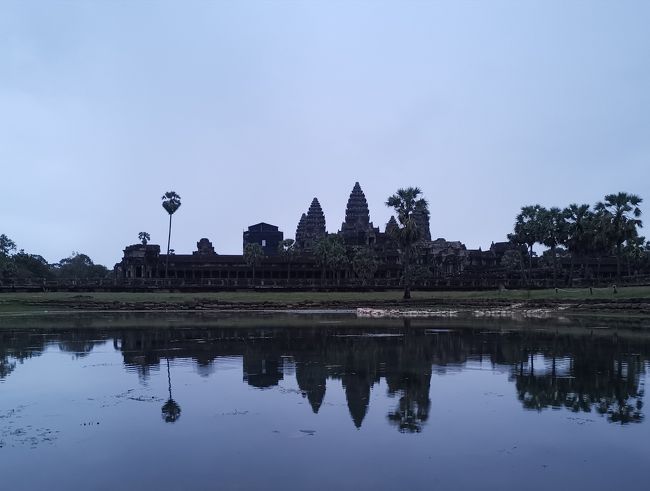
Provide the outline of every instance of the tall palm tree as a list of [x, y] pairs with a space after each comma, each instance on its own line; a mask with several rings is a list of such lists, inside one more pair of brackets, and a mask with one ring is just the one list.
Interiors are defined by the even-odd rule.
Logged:
[[606, 195], [604, 201], [596, 204], [595, 210], [602, 213], [609, 222], [612, 242], [616, 249], [617, 265], [617, 279], [620, 279], [620, 264], [623, 243], [636, 237], [637, 235], [637, 227], [642, 227], [640, 203], [642, 202], [642, 198], [634, 194], [624, 192]]
[[169, 227], [167, 249], [166, 261], [165, 266], [165, 279], [168, 275], [168, 267], [170, 251], [170, 245], [172, 222], [172, 216], [178, 209], [181, 205], [181, 197], [174, 191], [167, 191], [162, 197], [162, 205], [169, 215]]
[[571, 256], [571, 262], [568, 281], [568, 285], [571, 286], [573, 277], [573, 271], [576, 257], [585, 254], [589, 249], [592, 236], [590, 224], [593, 222], [593, 215], [588, 204], [584, 204], [580, 205], [573, 203], [563, 210], [568, 224], [567, 227], [566, 244]]
[[417, 216], [429, 217], [428, 201], [421, 197], [422, 191], [417, 187], [410, 187], [406, 188], [401, 188], [394, 194], [387, 199], [386, 205], [393, 208], [397, 215], [398, 227], [391, 228], [391, 235], [398, 243], [401, 249], [402, 254], [404, 285], [404, 292], [403, 299], [411, 299], [411, 255], [416, 243], [422, 236], [424, 232], [417, 227]]
[[247, 265], [252, 268], [252, 284], [255, 285], [255, 281], [256, 269], [261, 263], [265, 255], [262, 246], [258, 243], [250, 243], [245, 246], [244, 251], [243, 258]]
[[341, 270], [347, 268], [348, 264], [348, 259], [346, 253], [345, 245], [342, 236], [335, 234], [328, 236], [330, 243], [329, 252], [327, 260], [328, 267], [331, 269], [336, 279], [337, 286], [340, 285]]
[[557, 246], [566, 243], [568, 235], [568, 227], [567, 216], [565, 212], [556, 207], [553, 207], [547, 210], [542, 208], [540, 215], [541, 229], [541, 242], [545, 245], [550, 248], [552, 256], [553, 266], [553, 287], [557, 288]]
[[279, 242], [278, 247], [278, 254], [287, 264], [287, 281], [290, 282], [291, 276], [291, 264], [294, 258], [297, 253], [297, 247], [295, 241], [292, 239], [286, 239]]
[[633, 264], [636, 269], [641, 263], [646, 254], [645, 248], [646, 240], [642, 235], [631, 239], [628, 239], [624, 248], [623, 253], [626, 258], [627, 263], [628, 277], [632, 277], [632, 272], [631, 268]]
[[347, 259], [345, 247], [342, 237], [337, 234], [330, 234], [316, 241], [314, 248], [314, 253], [321, 268], [322, 275], [321, 280], [323, 284], [326, 282], [326, 273], [328, 269], [332, 272], [332, 277], [336, 279], [337, 285], [340, 281], [340, 272], [347, 264]]
[[514, 234], [510, 234], [510, 240], [515, 241], [522, 244], [526, 244], [529, 251], [528, 258], [529, 268], [529, 281], [532, 277], [532, 266], [533, 248], [534, 244], [542, 241], [542, 226], [541, 217], [545, 209], [537, 204], [522, 207], [520, 212], [517, 216], [514, 228]]

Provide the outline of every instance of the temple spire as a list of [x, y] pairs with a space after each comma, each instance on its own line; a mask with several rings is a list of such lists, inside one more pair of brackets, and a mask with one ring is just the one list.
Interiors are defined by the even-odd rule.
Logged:
[[305, 228], [307, 217], [308, 216], [304, 213], [303, 213], [299, 221], [296, 232], [295, 238], [296, 242], [300, 242], [300, 241], [304, 240]]
[[374, 230], [372, 223], [370, 221], [370, 215], [367, 201], [359, 182], [355, 182], [347, 203], [345, 219], [341, 227], [341, 233], [347, 245], [355, 246], [366, 246], [374, 243], [375, 237], [378, 231]]
[[347, 204], [345, 220], [343, 227], [345, 228], [358, 227], [367, 227], [370, 222], [369, 210], [366, 198], [360, 186], [359, 182], [356, 182], [351, 193]]
[[318, 199], [314, 197], [308, 210], [307, 217], [306, 225], [309, 231], [317, 235], [326, 235], [326, 226], [325, 217]]
[[307, 214], [303, 214], [298, 225], [296, 233], [296, 243], [299, 248], [306, 251], [311, 251], [315, 243], [326, 235], [326, 226], [325, 217], [318, 199], [314, 197], [308, 210]]
[[385, 233], [390, 236], [394, 233], [395, 230], [399, 228], [398, 224], [394, 216], [391, 216], [390, 220], [387, 223], [385, 229]]

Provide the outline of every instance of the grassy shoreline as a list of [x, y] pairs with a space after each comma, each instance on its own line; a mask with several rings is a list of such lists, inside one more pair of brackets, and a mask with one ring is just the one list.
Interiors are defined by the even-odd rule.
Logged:
[[363, 292], [314, 292], [246, 291], [198, 293], [181, 293], [159, 292], [148, 293], [110, 292], [92, 292], [6, 293], [0, 294], [0, 316], [23, 313], [40, 313], [58, 311], [114, 311], [187, 310], [210, 311], [235, 310], [279, 310], [354, 309], [361, 307], [394, 308], [403, 310], [429, 308], [482, 309], [510, 307], [533, 308], [561, 308], [577, 314], [609, 312], [621, 315], [650, 316], [650, 287], [621, 287], [615, 294], [612, 288], [586, 289], [565, 289], [491, 291], [459, 291], [413, 292], [411, 301], [402, 300], [402, 291]]

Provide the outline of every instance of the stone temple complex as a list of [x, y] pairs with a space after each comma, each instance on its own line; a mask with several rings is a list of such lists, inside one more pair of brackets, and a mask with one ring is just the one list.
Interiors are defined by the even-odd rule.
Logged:
[[[294, 246], [289, 253], [281, 253], [279, 247], [285, 236], [276, 226], [265, 222], [252, 225], [243, 233], [243, 248], [252, 243], [260, 244], [266, 256], [254, 269], [246, 261], [243, 255], [219, 255], [206, 237], [197, 241], [197, 249], [189, 254], [173, 254], [167, 257], [158, 245], [129, 245], [124, 251], [123, 259], [115, 267], [116, 280], [124, 285], [148, 287], [164, 286], [217, 289], [256, 287], [275, 288], [355, 288], [361, 286], [379, 288], [399, 288], [402, 276], [401, 254], [393, 233], [400, 225], [392, 216], [382, 231], [371, 220], [368, 203], [360, 184], [356, 182], [351, 191], [345, 210], [345, 219], [338, 232], [328, 235], [338, 235], [345, 247], [347, 259], [331, 267], [317, 256], [316, 245], [328, 236], [325, 214], [317, 198], [313, 199], [307, 211], [301, 216], [296, 229]], [[414, 217], [420, 236], [415, 257], [415, 286], [423, 288], [491, 288], [504, 285], [513, 286], [522, 279], [507, 272], [502, 263], [503, 259], [515, 247], [507, 242], [492, 244], [488, 250], [470, 250], [461, 242], [438, 238], [432, 241], [429, 213]], [[377, 265], [372, 278], [361, 278], [353, 259], [360, 249]], [[168, 261], [168, 271], [165, 279], [165, 266]]]

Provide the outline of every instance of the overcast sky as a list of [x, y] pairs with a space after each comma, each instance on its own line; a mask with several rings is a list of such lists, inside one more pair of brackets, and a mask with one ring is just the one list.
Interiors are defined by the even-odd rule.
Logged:
[[515, 1], [435, 2], [381, 1], [207, 2], [3, 0], [0, 4], [0, 179], [4, 199], [0, 209], [0, 230], [28, 252], [39, 253], [52, 263], [78, 250], [111, 267], [142, 230], [151, 233], [153, 243], [165, 244], [168, 220], [159, 198], [172, 189], [182, 196], [182, 206], [174, 216], [172, 247], [179, 253], [191, 253], [200, 237], [208, 237], [219, 253], [241, 253], [242, 230], [262, 220], [277, 225], [292, 239], [300, 217], [315, 196], [321, 201], [330, 233], [339, 230], [354, 181], [361, 181], [375, 225], [383, 228], [391, 213], [383, 203], [398, 187], [418, 185], [430, 202], [432, 236], [464, 241], [471, 249], [505, 239], [522, 204], [565, 205], [574, 202], [594, 203], [610, 192], [631, 191], [650, 201], [650, 1]]

